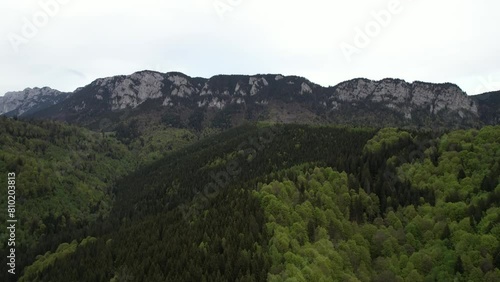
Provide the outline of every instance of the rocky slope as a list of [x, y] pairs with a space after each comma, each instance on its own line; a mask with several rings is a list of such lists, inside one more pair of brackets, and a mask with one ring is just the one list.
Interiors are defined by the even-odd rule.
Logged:
[[364, 79], [358, 79], [339, 84], [334, 90], [334, 94], [329, 98], [333, 100], [334, 105], [339, 102], [365, 102], [382, 103], [384, 106], [401, 113], [409, 120], [412, 116], [412, 112], [420, 110], [428, 111], [428, 115], [437, 115], [444, 111], [453, 112], [458, 113], [462, 117], [467, 113], [474, 115], [478, 115], [478, 109], [476, 103], [468, 98], [466, 94], [457, 86], [452, 84], [432, 84], [420, 82], [408, 83], [401, 80], [386, 79], [381, 81], [372, 81]]
[[0, 115], [15, 116], [24, 116], [29, 115], [46, 108], [55, 105], [68, 97], [70, 93], [65, 93], [46, 87], [43, 88], [28, 88], [22, 91], [16, 92], [9, 92], [0, 98]]
[[332, 87], [323, 87], [301, 77], [276, 75], [221, 75], [210, 78], [193, 78], [179, 72], [163, 73], [148, 71], [142, 71], [126, 76], [118, 76], [99, 79], [86, 86], [75, 91], [71, 97], [34, 115], [38, 117], [56, 118], [88, 125], [98, 123], [103, 116], [110, 117], [117, 113], [131, 112], [136, 116], [147, 115], [154, 120], [165, 114], [178, 115], [183, 125], [188, 126], [193, 115], [200, 115], [204, 126], [222, 121], [226, 124], [235, 125], [245, 120], [265, 120], [281, 122], [326, 123], [345, 123], [375, 126], [423, 126], [470, 127], [480, 125], [480, 115], [477, 101], [469, 97], [455, 84], [433, 84], [421, 82], [408, 83], [402, 80], [390, 79], [376, 81], [360, 78], [344, 82]]
[[478, 106], [480, 117], [485, 124], [492, 125], [500, 124], [500, 90], [495, 92], [491, 92], [479, 95], [471, 96], [471, 99], [475, 101]]

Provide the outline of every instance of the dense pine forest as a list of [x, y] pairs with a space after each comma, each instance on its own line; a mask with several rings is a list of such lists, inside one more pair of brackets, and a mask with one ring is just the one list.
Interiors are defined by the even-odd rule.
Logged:
[[[166, 127], [137, 135], [127, 125], [113, 133], [97, 132], [53, 121], [23, 121], [0, 117], [0, 181], [6, 183], [7, 172], [16, 172], [18, 216], [21, 220], [18, 235], [16, 280], [25, 281], [500, 281], [500, 127], [441, 132], [387, 128], [378, 129], [334, 126], [251, 123], [197, 140], [203, 134], [194, 130]], [[7, 241], [4, 234], [1, 251], [2, 265], [6, 265]], [[13, 277], [2, 271], [1, 282]], [[6, 206], [6, 199], [0, 198], [0, 205]], [[0, 220], [6, 221], [6, 213], [1, 213]]]

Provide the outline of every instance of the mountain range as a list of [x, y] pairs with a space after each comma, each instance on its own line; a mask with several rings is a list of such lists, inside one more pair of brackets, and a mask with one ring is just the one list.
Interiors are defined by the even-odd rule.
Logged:
[[[331, 87], [323, 87], [301, 77], [277, 75], [220, 75], [208, 79], [191, 77], [178, 72], [164, 73], [143, 71], [132, 74], [99, 79], [68, 94], [46, 87], [8, 93], [0, 101], [0, 181], [16, 191], [16, 249], [9, 245], [9, 233], [0, 233], [0, 263], [17, 272], [0, 271], [0, 281], [378, 281], [500, 281], [500, 91], [470, 97], [454, 84], [410, 83], [396, 79], [374, 81], [362, 78], [350, 80]], [[0, 206], [11, 206], [11, 197], [0, 197]], [[7, 222], [13, 213], [0, 213], [0, 221]]]
[[500, 120], [500, 96], [498, 91], [470, 97], [456, 85], [450, 83], [436, 84], [416, 81], [411, 83], [398, 79], [386, 79], [375, 81], [363, 78], [352, 79], [331, 87], [323, 87], [302, 77], [271, 74], [261, 75], [219, 75], [209, 78], [191, 77], [179, 72], [162, 73], [151, 71], [141, 71], [133, 74], [101, 78], [68, 94], [48, 88], [29, 88], [21, 92], [10, 92], [0, 99], [0, 114], [30, 118], [48, 118], [75, 123], [95, 129], [108, 130], [116, 121], [129, 122], [131, 118], [150, 123], [160, 123], [165, 120], [175, 127], [192, 127], [196, 128], [213, 127], [228, 128], [240, 125], [246, 121], [267, 121], [283, 123], [331, 123], [375, 126], [468, 128], [488, 124], [498, 124]]

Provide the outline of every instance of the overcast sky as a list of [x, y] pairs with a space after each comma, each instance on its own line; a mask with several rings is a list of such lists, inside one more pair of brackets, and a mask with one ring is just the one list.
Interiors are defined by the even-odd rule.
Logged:
[[88, 84], [97, 78], [130, 73], [146, 69], [164, 72], [180, 71], [192, 76], [210, 77], [217, 74], [245, 74], [274, 73], [303, 76], [323, 86], [333, 85], [352, 78], [363, 77], [376, 80], [388, 77], [399, 78], [409, 81], [452, 82], [457, 84], [470, 95], [500, 89], [500, 16], [500, 1], [424, 0], [295, 0], [145, 0], [139, 1], [115, 0], [1, 0], [0, 8], [0, 93], [32, 87], [48, 86], [63, 91], [70, 91]]

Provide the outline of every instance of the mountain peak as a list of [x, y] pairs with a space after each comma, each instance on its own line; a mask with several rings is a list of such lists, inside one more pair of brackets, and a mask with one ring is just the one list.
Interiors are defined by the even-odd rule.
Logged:
[[69, 94], [58, 91], [49, 87], [43, 87], [41, 88], [36, 87], [32, 88], [27, 88], [22, 91], [7, 92], [3, 97], [0, 97], [0, 115], [19, 116], [30, 112], [33, 110], [40, 110], [53, 105], [67, 98]]

